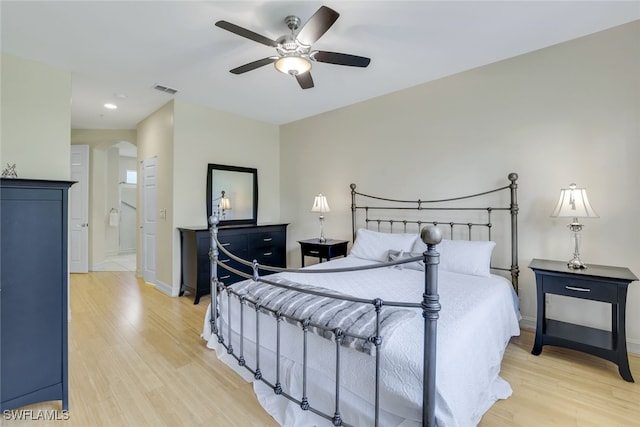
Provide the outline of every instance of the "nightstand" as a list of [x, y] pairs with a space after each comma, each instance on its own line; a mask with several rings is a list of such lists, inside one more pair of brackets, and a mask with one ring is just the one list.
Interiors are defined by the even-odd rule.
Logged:
[[[537, 292], [537, 320], [535, 340], [531, 354], [539, 355], [544, 345], [560, 346], [588, 353], [616, 363], [620, 374], [625, 381], [634, 382], [629, 367], [626, 343], [625, 324], [626, 298], [629, 283], [638, 279], [628, 268], [594, 265], [589, 265], [587, 269], [568, 269], [567, 262], [533, 259], [528, 267], [535, 271]], [[611, 305], [611, 331], [603, 330], [546, 318], [545, 294], [552, 294], [603, 302]]]
[[348, 241], [344, 240], [326, 239], [325, 243], [320, 241], [319, 238], [304, 240], [297, 242], [300, 244], [301, 250], [302, 268], [305, 264], [305, 256], [318, 257], [321, 263], [324, 257], [327, 261], [334, 257], [347, 255], [347, 247]]

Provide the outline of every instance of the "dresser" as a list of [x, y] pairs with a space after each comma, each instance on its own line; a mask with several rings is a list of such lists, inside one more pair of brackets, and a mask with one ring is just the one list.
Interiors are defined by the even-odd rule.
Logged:
[[[286, 228], [288, 224], [276, 224], [272, 225], [261, 225], [223, 226], [218, 228], [218, 239], [223, 247], [238, 257], [249, 260], [256, 260], [261, 264], [278, 267], [286, 268]], [[187, 290], [194, 295], [194, 304], [198, 304], [201, 297], [210, 293], [210, 261], [209, 257], [210, 241], [209, 229], [201, 227], [180, 227], [181, 245], [181, 283], [180, 296]], [[219, 249], [219, 259], [225, 266], [251, 274], [252, 269], [231, 259]], [[218, 278], [226, 284], [234, 283], [245, 279], [231, 271], [219, 265], [218, 272]]]
[[0, 258], [0, 410], [7, 410], [43, 401], [62, 400], [62, 411], [68, 411], [68, 334], [67, 330], [68, 312], [68, 278], [67, 255], [68, 189], [74, 183], [65, 181], [18, 179], [1, 179], [0, 194], [1, 247]]

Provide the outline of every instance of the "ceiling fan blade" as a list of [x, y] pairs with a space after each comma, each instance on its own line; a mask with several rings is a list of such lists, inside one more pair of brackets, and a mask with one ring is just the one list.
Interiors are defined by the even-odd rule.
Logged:
[[367, 67], [371, 61], [370, 58], [341, 53], [322, 51], [316, 51], [311, 54], [310, 57], [315, 60], [319, 62], [358, 67]]
[[274, 62], [278, 57], [268, 57], [266, 58], [260, 59], [246, 64], [230, 70], [231, 73], [236, 74], [241, 74], [258, 68]]
[[296, 75], [295, 77], [299, 84], [302, 89], [306, 89], [313, 88], [314, 84], [310, 71], [308, 71], [305, 73]]
[[309, 47], [318, 40], [335, 22], [339, 18], [339, 13], [325, 6], [321, 6], [309, 19], [300, 30], [296, 38], [298, 42]]
[[262, 44], [273, 47], [277, 47], [279, 43], [266, 37], [244, 28], [228, 22], [223, 20], [214, 23], [218, 27], [224, 29], [238, 35]]

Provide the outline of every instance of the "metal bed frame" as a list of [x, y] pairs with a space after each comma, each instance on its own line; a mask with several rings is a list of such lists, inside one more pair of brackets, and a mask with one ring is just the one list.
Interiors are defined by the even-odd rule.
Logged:
[[[244, 260], [227, 251], [218, 240], [218, 230], [219, 218], [214, 214], [210, 219], [211, 246], [209, 255], [211, 260], [211, 333], [216, 335], [218, 341], [237, 362], [259, 380], [272, 389], [276, 395], [280, 395], [299, 405], [301, 409], [310, 411], [330, 421], [336, 426], [350, 426], [342, 417], [340, 410], [340, 369], [341, 345], [346, 338], [364, 339], [375, 346], [375, 426], [379, 426], [380, 394], [379, 386], [382, 337], [380, 333], [380, 314], [383, 307], [399, 307], [422, 310], [424, 321], [423, 387], [422, 425], [435, 427], [435, 397], [437, 321], [439, 317], [438, 273], [439, 255], [435, 247], [442, 239], [442, 226], [449, 229], [452, 238], [457, 227], [467, 227], [469, 241], [473, 227], [487, 227], [490, 241], [492, 224], [492, 211], [509, 211], [511, 227], [511, 267], [491, 267], [492, 269], [510, 272], [514, 290], [518, 291], [517, 216], [518, 212], [517, 195], [517, 173], [511, 173], [508, 177], [510, 184], [499, 188], [467, 196], [446, 199], [423, 201], [398, 200], [372, 196], [357, 192], [355, 184], [351, 184], [352, 233], [355, 242], [357, 212], [364, 211], [366, 228], [375, 223], [379, 231], [386, 224], [392, 233], [394, 225], [402, 226], [401, 232], [407, 232], [407, 226], [414, 225], [421, 229], [420, 236], [429, 249], [421, 255], [364, 267], [313, 270], [303, 269], [285, 269], [261, 265], [256, 261]], [[260, 275], [260, 271], [323, 274], [387, 267], [417, 261], [425, 261], [425, 284], [422, 302], [413, 303], [383, 300], [378, 298], [372, 300], [321, 292], [316, 290], [301, 289], [271, 280]], [[308, 319], [296, 318], [262, 304], [259, 300], [252, 299], [235, 291], [233, 285], [225, 285], [218, 277], [218, 264], [243, 277], [265, 284], [297, 292], [370, 305], [376, 320], [376, 333], [367, 337], [350, 334], [340, 328], [329, 329]], [[310, 328], [332, 333], [335, 344], [335, 406], [333, 414], [324, 413], [312, 405], [307, 396], [307, 335]], [[283, 319], [300, 326], [303, 337], [303, 355], [302, 396], [293, 396], [283, 389], [280, 379], [280, 366], [281, 346], [280, 325]], [[437, 211], [468, 211], [485, 212], [487, 216], [486, 222], [435, 221], [421, 218], [400, 220], [373, 216], [389, 210], [398, 211], [412, 210], [419, 213]], [[260, 313], [267, 313], [276, 323], [276, 361], [275, 378], [265, 378], [260, 367]], [[487, 207], [444, 207], [442, 203], [464, 201], [503, 191], [509, 191], [509, 206]], [[244, 351], [244, 306], [256, 311], [255, 334], [255, 366], [248, 366]], [[231, 342], [232, 332], [231, 297], [240, 299], [240, 347], [237, 353]], [[219, 250], [237, 262], [252, 268], [253, 276], [219, 263]], [[220, 309], [224, 309], [220, 299], [227, 295], [228, 324], [226, 334], [219, 325]], [[367, 206], [359, 202], [360, 198], [375, 204]]]

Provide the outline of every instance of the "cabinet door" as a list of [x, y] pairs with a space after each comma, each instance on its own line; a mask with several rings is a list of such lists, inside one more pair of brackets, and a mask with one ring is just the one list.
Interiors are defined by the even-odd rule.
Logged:
[[67, 261], [62, 251], [66, 246], [62, 240], [68, 238], [63, 232], [63, 211], [60, 190], [48, 190], [38, 189], [27, 191], [20, 189], [3, 189], [1, 215], [1, 274], [2, 292], [0, 312], [2, 318], [0, 336], [2, 340], [0, 359], [1, 365], [1, 397], [4, 402], [63, 382], [63, 329], [66, 325], [66, 273], [64, 265]]

